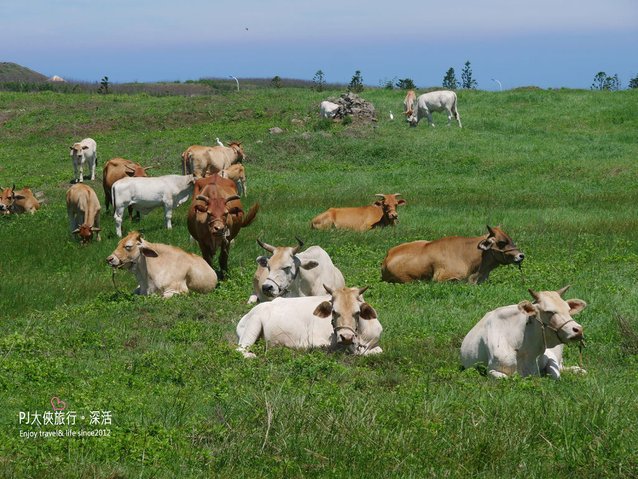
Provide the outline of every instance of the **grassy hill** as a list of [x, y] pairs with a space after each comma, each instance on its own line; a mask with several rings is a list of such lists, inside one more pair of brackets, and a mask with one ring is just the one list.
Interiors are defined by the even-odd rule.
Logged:
[[[404, 121], [387, 119], [402, 110], [403, 93], [379, 89], [361, 94], [376, 105], [380, 120], [373, 125], [333, 124], [317, 119], [319, 100], [340, 93], [284, 88], [252, 90], [194, 97], [36, 93], [0, 93], [0, 185], [25, 185], [43, 193], [47, 202], [35, 216], [1, 217], [2, 247], [0, 299], [0, 474], [4, 477], [495, 477], [636, 477], [638, 473], [638, 399], [638, 318], [637, 128], [638, 92], [544, 91], [458, 92], [464, 129], [446, 128], [443, 116], [435, 113], [436, 128], [409, 128]], [[68, 146], [88, 135], [97, 141], [100, 169], [108, 159], [119, 155], [155, 167], [153, 175], [178, 173], [181, 152], [189, 145], [242, 140], [247, 153], [248, 196], [243, 205], [262, 204], [256, 222], [240, 233], [230, 253], [230, 278], [210, 294], [163, 299], [130, 295], [135, 286], [132, 276], [118, 271], [113, 280], [105, 260], [117, 243], [111, 216], [102, 215], [103, 241], [84, 247], [70, 239], [63, 197], [73, 175]], [[299, 352], [257, 345], [255, 360], [247, 361], [234, 351], [236, 323], [247, 310], [256, 257], [262, 253], [255, 238], [277, 245], [294, 244], [296, 235], [327, 250], [350, 286], [372, 286], [365, 296], [383, 323], [382, 356], [361, 358], [315, 351]], [[560, 381], [538, 378], [497, 381], [459, 368], [459, 348], [464, 335], [488, 311], [529, 298], [528, 289], [556, 289], [572, 283], [568, 296], [584, 299], [590, 306], [576, 318], [585, 327], [584, 377], [566, 373]], [[486, 224], [503, 226], [527, 256], [522, 269], [500, 267], [483, 285], [421, 283], [397, 285], [380, 282], [380, 264], [388, 248], [405, 241], [484, 233]], [[328, 207], [370, 204], [375, 193], [402, 193], [408, 204], [399, 211], [399, 226], [364, 233], [310, 230], [309, 219]], [[174, 213], [172, 231], [165, 230], [160, 210], [124, 227], [142, 229], [148, 241], [169, 243], [197, 253], [185, 228], [186, 206]], [[59, 427], [19, 424], [20, 413], [49, 411], [55, 395], [77, 413], [76, 425]], [[60, 430], [104, 431], [97, 437], [21, 437], [21, 433]], [[89, 423], [90, 411], [110, 411], [112, 424], [96, 426]], [[567, 365], [578, 364], [578, 349], [566, 349]], [[285, 129], [283, 135], [268, 134], [272, 125]], [[91, 184], [102, 199], [101, 178]]]
[[48, 77], [42, 74], [17, 64], [9, 62], [0, 62], [0, 83], [5, 82], [44, 82], [48, 80]]

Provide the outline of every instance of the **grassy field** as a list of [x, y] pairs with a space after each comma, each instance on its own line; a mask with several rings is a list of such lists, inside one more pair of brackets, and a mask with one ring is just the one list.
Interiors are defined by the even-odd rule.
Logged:
[[[361, 95], [375, 104], [380, 120], [373, 125], [330, 124], [317, 119], [318, 101], [339, 93], [282, 88], [196, 97], [0, 93], [0, 185], [28, 186], [43, 193], [47, 202], [35, 216], [1, 217], [0, 306], [0, 476], [13, 478], [370, 477], [555, 477], [638, 477], [638, 286], [638, 188], [638, 92], [544, 91], [458, 92], [463, 129], [445, 127], [445, 117], [435, 113], [436, 129], [389, 120], [390, 110], [399, 118], [404, 94], [397, 91], [366, 91]], [[238, 236], [230, 255], [230, 278], [210, 294], [163, 299], [130, 295], [135, 286], [132, 275], [117, 273], [115, 290], [105, 259], [117, 245], [112, 217], [103, 215], [103, 241], [83, 248], [69, 237], [64, 196], [73, 175], [68, 146], [87, 135], [97, 140], [100, 168], [109, 157], [122, 156], [155, 167], [153, 175], [179, 173], [180, 154], [188, 145], [241, 140], [247, 153], [248, 195], [244, 205], [262, 204], [256, 221]], [[365, 297], [376, 309], [384, 327], [381, 356], [361, 358], [315, 351], [301, 352], [256, 346], [257, 360], [246, 361], [234, 349], [236, 323], [247, 310], [255, 258], [263, 252], [254, 240], [293, 245], [296, 235], [327, 250], [350, 286], [371, 286]], [[538, 378], [497, 381], [459, 368], [459, 348], [464, 335], [487, 311], [530, 298], [527, 289], [555, 289], [572, 283], [568, 296], [581, 298], [590, 305], [577, 319], [585, 328], [584, 376], [565, 374], [560, 381]], [[395, 285], [380, 282], [380, 264], [388, 248], [405, 241], [484, 233], [486, 224], [502, 226], [527, 256], [522, 269], [499, 267], [484, 285], [418, 283]], [[309, 219], [329, 206], [369, 204], [375, 193], [400, 192], [407, 201], [397, 227], [363, 233], [310, 230]], [[142, 229], [148, 241], [170, 243], [198, 253], [186, 230], [186, 206], [175, 211], [172, 231], [164, 230], [162, 212], [156, 211], [132, 226], [126, 219], [123, 229]], [[51, 411], [50, 398], [59, 396], [77, 416], [76, 426], [28, 426], [19, 422], [20, 413]], [[21, 437], [21, 431], [90, 430], [109, 429], [109, 437]], [[89, 411], [110, 411], [112, 425], [89, 426]], [[566, 364], [578, 363], [577, 347], [566, 350]], [[102, 200], [101, 176], [92, 184]], [[284, 128], [284, 134], [269, 135], [272, 126]]]

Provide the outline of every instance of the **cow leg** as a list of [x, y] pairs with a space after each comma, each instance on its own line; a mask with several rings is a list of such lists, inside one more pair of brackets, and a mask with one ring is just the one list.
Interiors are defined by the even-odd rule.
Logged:
[[219, 259], [220, 269], [222, 274], [222, 278], [228, 271], [228, 263], [230, 244], [228, 243], [221, 247], [220, 257]]
[[492, 369], [488, 371], [488, 375], [494, 378], [501, 379], [505, 379], [509, 377], [505, 374], [501, 372]]
[[79, 165], [79, 182], [83, 182], [83, 171], [84, 161], [81, 161]]
[[448, 110], [448, 121], [447, 126], [450, 127], [451, 125], [452, 118], [453, 116], [451, 110]]
[[91, 180], [94, 181], [95, 179], [95, 172], [97, 160], [97, 158], [95, 158], [91, 165]]
[[432, 127], [434, 127], [435, 126], [433, 122], [432, 115], [430, 111], [427, 111], [428, 124]]
[[118, 237], [122, 238], [122, 230], [121, 228], [122, 224], [124, 207], [120, 206], [119, 206], [115, 209], [114, 216], [114, 220], [116, 229], [116, 233]]
[[78, 177], [79, 170], [79, 166], [77, 162], [75, 161], [73, 162], [74, 172], [74, 180], [76, 184], [79, 181], [81, 181], [81, 177]]
[[69, 224], [69, 228], [70, 234], [77, 228], [75, 219], [75, 215], [73, 213], [69, 212], [68, 215]]
[[241, 352], [244, 358], [256, 358], [255, 354], [248, 351], [248, 348], [256, 342], [262, 333], [262, 324], [260, 318], [254, 318], [249, 314], [241, 319], [237, 326], [238, 344], [236, 351]]
[[165, 205], [165, 225], [167, 229], [172, 229], [172, 225], [171, 221], [172, 217], [172, 207]]

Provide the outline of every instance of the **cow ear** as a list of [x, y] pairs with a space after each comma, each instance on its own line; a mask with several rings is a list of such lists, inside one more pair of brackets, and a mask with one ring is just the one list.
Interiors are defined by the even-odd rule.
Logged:
[[481, 241], [478, 245], [478, 249], [485, 251], [489, 250], [493, 245], [494, 243], [494, 239], [489, 237], [486, 239]]
[[495, 236], [495, 233], [493, 229], [488, 225], [486, 225], [486, 227], [489, 233], [489, 235], [488, 237], [490, 238]]
[[242, 209], [238, 207], [234, 207], [228, 210], [229, 214], [236, 215], [242, 213], [243, 213], [243, 209]]
[[400, 199], [397, 204], [399, 205], [397, 206], [403, 206], [407, 204], [406, 200], [402, 199]]
[[18, 194], [14, 194], [13, 197], [14, 200], [21, 200], [25, 199], [25, 196]]
[[258, 265], [264, 268], [267, 268], [268, 264], [268, 258], [265, 256], [260, 256], [256, 258], [256, 261]]
[[305, 269], [306, 270], [310, 270], [315, 268], [320, 265], [319, 264], [317, 261], [313, 260], [308, 260], [301, 264], [301, 268]]
[[331, 316], [332, 312], [332, 305], [331, 303], [327, 301], [322, 301], [316, 308], [313, 313], [314, 316], [317, 316], [322, 318], [326, 318]]
[[89, 149], [89, 147], [87, 146], [83, 146], [82, 149], [85, 150]]
[[140, 250], [145, 257], [149, 257], [153, 258], [158, 257], [158, 253], [153, 249], [143, 245], [140, 248]]
[[383, 206], [384, 203], [383, 200], [376, 200], [373, 204], [377, 206]]
[[369, 304], [365, 302], [361, 304], [360, 309], [360, 318], [368, 320], [376, 319], [377, 318], [377, 314], [375, 309], [370, 305]]
[[536, 313], [536, 309], [533, 304], [529, 301], [527, 300], [523, 300], [525, 301], [522, 301], [517, 305], [520, 312], [524, 314], [529, 317], [534, 316]]
[[585, 301], [578, 299], [571, 299], [566, 301], [570, 307], [570, 312], [568, 313], [572, 316], [581, 312], [582, 310], [586, 308], [587, 304]]

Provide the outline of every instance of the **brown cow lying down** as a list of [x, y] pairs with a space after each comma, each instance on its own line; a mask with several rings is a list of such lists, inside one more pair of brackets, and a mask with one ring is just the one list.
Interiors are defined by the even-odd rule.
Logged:
[[33, 194], [30, 188], [26, 187], [20, 190], [15, 190], [15, 184], [10, 188], [0, 188], [0, 213], [1, 215], [28, 213], [33, 214], [40, 208], [40, 204]]
[[477, 237], [447, 237], [433, 241], [417, 241], [401, 244], [389, 250], [382, 264], [382, 277], [383, 281], [404, 283], [416, 280], [432, 280], [436, 281], [465, 280], [473, 284], [485, 281], [493, 269], [500, 265], [519, 264], [523, 261], [524, 255], [517, 247], [509, 236], [498, 227], [487, 227], [489, 234]]
[[123, 268], [135, 275], [139, 284], [134, 293], [142, 295], [158, 294], [166, 297], [191, 291], [206, 293], [212, 291], [216, 286], [218, 281], [216, 273], [201, 257], [170, 245], [146, 242], [140, 232], [133, 231], [119, 241], [117, 247], [107, 259], [107, 263], [113, 268]]
[[397, 196], [401, 196], [400, 192], [393, 194], [376, 194], [380, 199], [368, 206], [343, 208], [331, 208], [315, 217], [310, 224], [313, 229], [329, 229], [333, 227], [340, 229], [349, 229], [359, 231], [365, 231], [380, 226], [395, 225], [398, 221], [397, 206], [405, 205], [406, 201], [402, 199], [397, 200]]

